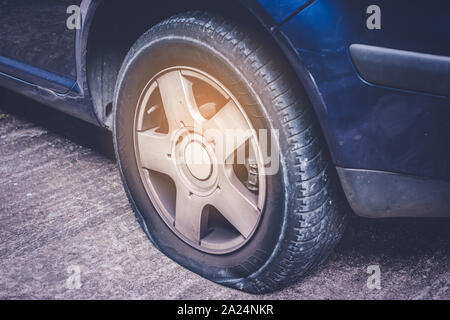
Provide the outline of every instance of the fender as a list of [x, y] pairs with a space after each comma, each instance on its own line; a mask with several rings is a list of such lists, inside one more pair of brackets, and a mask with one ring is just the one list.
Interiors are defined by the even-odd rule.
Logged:
[[[283, 53], [287, 58], [291, 66], [307, 90], [311, 100], [315, 106], [316, 112], [323, 109], [322, 101], [312, 78], [297, 56], [293, 47], [284, 35], [279, 28], [290, 19], [311, 5], [316, 0], [298, 0], [289, 2], [281, 7], [277, 1], [265, 0], [238, 0], [242, 6], [246, 9], [249, 15], [252, 15], [273, 39]], [[87, 53], [88, 39], [95, 16], [96, 12], [103, 0], [82, 0], [80, 5], [82, 17], [82, 27], [77, 32], [77, 41], [76, 45], [77, 51], [76, 57], [77, 61], [77, 86], [83, 96], [88, 96], [93, 99], [89, 91], [87, 75]], [[96, 106], [95, 101], [89, 101], [94, 114], [96, 114], [96, 122], [105, 127], [102, 114], [104, 106]], [[322, 128], [326, 128], [325, 124]], [[319, 117], [324, 119], [326, 117]]]

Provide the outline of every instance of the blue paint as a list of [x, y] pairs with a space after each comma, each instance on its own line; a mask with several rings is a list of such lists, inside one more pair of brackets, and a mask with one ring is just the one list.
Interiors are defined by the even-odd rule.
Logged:
[[427, 4], [422, 1], [398, 0], [394, 1], [384, 0], [375, 1], [381, 7], [381, 30], [368, 30], [366, 26], [366, 9], [374, 1], [362, 0], [316, 0], [313, 4], [282, 26], [280, 31], [288, 38], [298, 58], [298, 64], [302, 63], [312, 77], [323, 104], [318, 103], [314, 106], [318, 114], [330, 148], [334, 162], [341, 167], [380, 170], [450, 180], [450, 98], [372, 85], [363, 81], [356, 72], [349, 56], [348, 48], [353, 43], [358, 43], [445, 56], [450, 56], [450, 2], [442, 0]]
[[260, 3], [267, 11], [272, 17], [275, 23], [280, 23], [286, 19], [291, 14], [309, 2], [309, 0], [259, 0]]
[[37, 77], [48, 82], [56, 84], [65, 88], [69, 90], [74, 87], [75, 81], [61, 76], [41, 69], [21, 62], [15, 60], [7, 57], [0, 56], [0, 63], [5, 67], [11, 68], [18, 72], [23, 72], [30, 75]]

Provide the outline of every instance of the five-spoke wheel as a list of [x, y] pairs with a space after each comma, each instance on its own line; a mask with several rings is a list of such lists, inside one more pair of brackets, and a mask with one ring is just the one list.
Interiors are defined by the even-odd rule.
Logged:
[[[255, 131], [243, 108], [224, 86], [211, 76], [199, 70], [186, 67], [174, 67], [160, 72], [150, 81], [141, 94], [135, 118], [135, 145], [138, 165], [149, 196], [156, 205], [158, 212], [164, 220], [181, 239], [201, 250], [214, 253], [226, 253], [237, 249], [249, 239], [256, 228], [261, 217], [265, 195], [265, 184], [264, 169]], [[257, 172], [257, 189], [254, 182], [249, 189], [249, 177]], [[255, 170], [249, 171], [250, 164]]]

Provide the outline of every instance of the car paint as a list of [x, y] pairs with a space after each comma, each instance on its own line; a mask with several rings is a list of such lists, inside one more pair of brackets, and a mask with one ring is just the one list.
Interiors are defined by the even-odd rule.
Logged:
[[259, 0], [259, 5], [260, 3], [270, 16], [273, 21], [272, 21], [271, 25], [274, 26], [281, 24], [293, 14], [300, 10], [306, 5], [314, 1], [308, 0]]
[[[410, 91], [370, 84], [360, 77], [350, 57], [349, 48], [351, 44], [364, 44], [402, 50], [446, 56], [450, 56], [450, 21], [448, 17], [450, 3], [440, 0], [427, 4], [422, 0], [378, 0], [377, 4], [381, 10], [381, 30], [370, 30], [366, 27], [367, 9], [374, 2], [366, 0], [282, 0], [278, 1], [262, 0], [243, 0], [241, 1], [268, 31], [284, 53], [307, 90], [323, 130], [333, 161], [337, 167], [383, 171], [450, 181], [450, 97]], [[35, 19], [28, 19], [24, 11], [18, 18], [36, 25], [24, 29], [26, 41], [22, 41], [11, 33], [5, 34], [8, 26], [4, 19], [0, 20], [0, 37], [8, 40], [0, 45], [0, 84], [77, 117], [98, 125], [104, 125], [96, 114], [89, 91], [86, 73], [86, 47], [90, 27], [100, 0], [46, 0], [38, 2], [29, 0], [2, 0], [1, 5], [11, 11], [14, 6], [33, 5], [38, 12]], [[56, 6], [60, 9], [70, 4], [80, 4], [82, 11], [82, 27], [78, 30], [64, 31], [64, 40], [58, 32], [66, 15], [50, 13], [45, 19], [55, 23], [46, 25], [41, 14], [48, 11], [48, 6]], [[51, 49], [58, 55], [55, 60], [45, 49]]]
[[[20, 25], [36, 21], [40, 23], [19, 29], [26, 32], [8, 41], [10, 48], [0, 44], [0, 57], [11, 59], [23, 68], [13, 70], [11, 64], [4, 65], [0, 61], [0, 85], [14, 91], [73, 116], [96, 125], [104, 125], [98, 120], [89, 91], [86, 73], [86, 53], [88, 33], [95, 11], [100, 1], [96, 0], [44, 0], [35, 6], [36, 0], [2, 0], [0, 8], [19, 6], [23, 8], [28, 5], [38, 11], [30, 12], [38, 18], [28, 19], [25, 13], [20, 11], [16, 17]], [[68, 16], [66, 12], [67, 7], [73, 4], [80, 5], [82, 17], [82, 25], [80, 29], [72, 30], [64, 33], [65, 41], [54, 42], [50, 37], [44, 37], [34, 41], [35, 49], [27, 56], [23, 53], [15, 57], [14, 53], [21, 50], [22, 42], [36, 40], [36, 34], [45, 33], [55, 33], [54, 24], [43, 24], [39, 18], [45, 13], [56, 11], [47, 8], [58, 8], [58, 14], [43, 15], [48, 19], [56, 19], [59, 29], [62, 25], [66, 29], [66, 20]], [[12, 11], [1, 9], [0, 14], [0, 40], [3, 40], [9, 29], [3, 17]], [[44, 63], [51, 57], [45, 49], [49, 48], [60, 53], [61, 58], [57, 59], [57, 63], [53, 62], [52, 70], [48, 70]], [[67, 84], [62, 89], [54, 79], [58, 77], [71, 81], [71, 84]], [[73, 40], [73, 45], [66, 46], [68, 37]], [[18, 57], [22, 57], [22, 61], [17, 61]], [[62, 19], [61, 10], [65, 14]], [[42, 61], [36, 64], [32, 61]], [[41, 41], [45, 38], [49, 41]], [[75, 65], [75, 76], [73, 71]]]
[[283, 25], [279, 30], [288, 40], [295, 52], [298, 59], [310, 75], [311, 80], [319, 93], [320, 99], [313, 100], [329, 145], [335, 164], [341, 167], [363, 169], [379, 170], [446, 180], [450, 181], [450, 102], [449, 97], [427, 94], [372, 85], [362, 80], [356, 72], [349, 55], [350, 44], [358, 43], [444, 56], [450, 56], [450, 21], [447, 16], [450, 11], [450, 3], [446, 1], [436, 1], [426, 4], [422, 1], [376, 1], [381, 9], [381, 30], [369, 30], [366, 26], [366, 9], [374, 1], [362, 0], [317, 0], [307, 8]]
[[1, 5], [1, 16], [0, 29], [1, 33], [0, 50], [1, 55], [0, 62], [0, 72], [12, 73], [15, 68], [15, 75], [61, 93], [67, 92], [74, 86], [76, 79], [75, 41], [76, 31], [66, 28], [67, 7], [75, 1], [65, 0], [42, 0], [38, 1], [32, 0], [2, 0]]

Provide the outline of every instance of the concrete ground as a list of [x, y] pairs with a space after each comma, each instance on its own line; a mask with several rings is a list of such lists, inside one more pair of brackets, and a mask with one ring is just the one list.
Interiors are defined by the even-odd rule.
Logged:
[[[136, 221], [125, 196], [114, 160], [109, 133], [8, 92], [0, 91], [0, 298], [7, 299], [266, 299], [450, 299], [450, 219], [409, 219], [371, 220], [353, 217], [342, 241], [325, 265], [302, 281], [284, 290], [270, 295], [254, 296], [214, 284], [180, 267], [155, 249], [147, 239]], [[379, 265], [381, 272], [381, 290], [369, 289], [366, 284], [369, 276], [366, 269], [372, 265]]]

